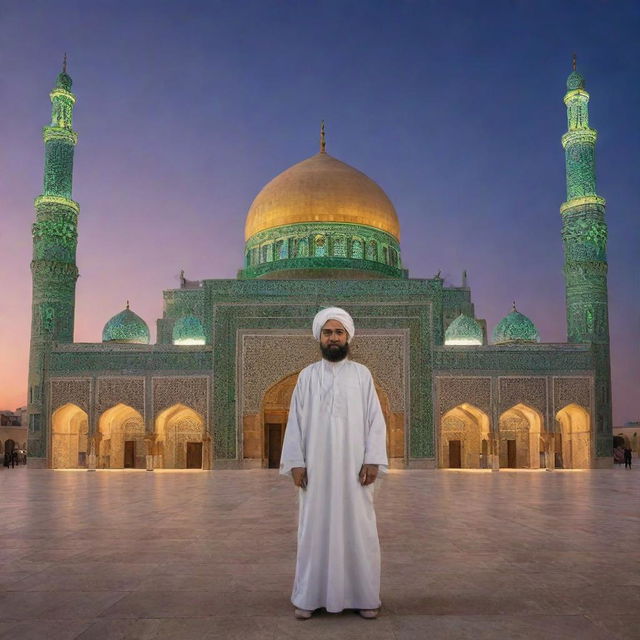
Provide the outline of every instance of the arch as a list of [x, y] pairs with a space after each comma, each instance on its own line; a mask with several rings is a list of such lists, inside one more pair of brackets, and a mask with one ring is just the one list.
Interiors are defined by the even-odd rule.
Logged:
[[[284, 437], [292, 394], [300, 372], [296, 372], [285, 377], [270, 387], [264, 394], [261, 406], [260, 419], [260, 433], [261, 439], [260, 448], [263, 465], [269, 468], [278, 468], [282, 443]], [[397, 419], [390, 409], [390, 401], [385, 391], [374, 382], [387, 428], [387, 451], [390, 458], [396, 457], [400, 458], [404, 456], [404, 416], [400, 415]], [[249, 440], [251, 435], [243, 433], [244, 451], [255, 448], [254, 443]], [[401, 426], [396, 429], [396, 422]]]
[[501, 468], [524, 468], [539, 469], [541, 465], [541, 454], [545, 451], [541, 438], [544, 434], [544, 423], [542, 415], [538, 410], [522, 403], [520, 403], [508, 409], [501, 414], [499, 420], [499, 463]]
[[158, 468], [183, 469], [190, 468], [209, 468], [207, 461], [209, 454], [208, 447], [204, 447], [208, 440], [205, 433], [205, 421], [199, 413], [184, 404], [178, 403], [159, 413], [155, 421], [155, 447], [154, 466]]
[[560, 441], [557, 445], [557, 453], [561, 453], [561, 460], [563, 468], [582, 469], [591, 468], [591, 418], [588, 410], [578, 404], [572, 403], [559, 410], [555, 416], [558, 427], [557, 431], [561, 434]]
[[145, 468], [145, 429], [144, 420], [140, 413], [128, 405], [119, 403], [104, 412], [100, 417], [98, 425], [99, 437], [98, 456], [98, 467], [103, 468]]
[[333, 238], [332, 247], [332, 255], [336, 257], [347, 257], [347, 240], [346, 236], [338, 235]]
[[369, 240], [366, 244], [366, 260], [377, 261], [378, 259], [378, 246], [376, 240]]
[[489, 416], [479, 408], [469, 403], [462, 403], [447, 411], [442, 417], [440, 423], [439, 446], [439, 468], [489, 468], [489, 437], [490, 425]]
[[364, 241], [359, 238], [353, 238], [351, 244], [351, 257], [354, 259], [364, 259]]
[[79, 468], [86, 467], [86, 460], [88, 445], [88, 414], [75, 404], [67, 403], [53, 412], [52, 417], [52, 429], [51, 468]]
[[324, 235], [316, 235], [313, 240], [313, 255], [316, 257], [324, 257], [327, 253], [327, 240]]

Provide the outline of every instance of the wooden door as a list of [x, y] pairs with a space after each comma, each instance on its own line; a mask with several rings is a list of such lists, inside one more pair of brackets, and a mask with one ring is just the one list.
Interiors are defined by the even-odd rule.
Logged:
[[516, 445], [516, 440], [507, 440], [507, 468], [517, 468]]
[[125, 441], [124, 456], [124, 468], [135, 468], [135, 441]]
[[279, 468], [282, 445], [282, 430], [283, 425], [278, 423], [269, 423], [266, 425], [267, 429], [268, 455], [268, 468]]
[[558, 469], [564, 469], [563, 450], [562, 432], [555, 432], [555, 467]]
[[191, 469], [202, 469], [202, 442], [187, 442], [186, 468]]
[[449, 440], [449, 468], [461, 468], [461, 440]]

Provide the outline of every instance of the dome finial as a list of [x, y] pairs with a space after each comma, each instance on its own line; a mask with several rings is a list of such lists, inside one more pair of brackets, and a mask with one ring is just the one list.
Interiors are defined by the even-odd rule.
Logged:
[[324, 120], [321, 121], [320, 142], [320, 152], [325, 154], [326, 150], [325, 124]]
[[126, 309], [129, 310], [130, 306], [129, 300], [127, 300], [126, 303]]
[[516, 300], [512, 301], [512, 312], [517, 312], [517, 310], [515, 301]]
[[67, 72], [67, 52], [65, 52], [64, 55], [62, 71], [62, 73], [66, 74]]
[[577, 58], [576, 53], [573, 53], [572, 58], [572, 71], [576, 71], [577, 63]]

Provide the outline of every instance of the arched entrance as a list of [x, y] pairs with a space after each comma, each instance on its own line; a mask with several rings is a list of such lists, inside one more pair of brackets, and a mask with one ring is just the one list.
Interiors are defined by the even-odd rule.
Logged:
[[539, 411], [522, 403], [510, 408], [501, 415], [499, 421], [499, 462], [500, 468], [524, 468], [539, 469], [541, 465], [541, 454], [545, 451], [541, 438], [543, 431], [543, 418]]
[[561, 463], [563, 468], [582, 469], [591, 468], [591, 422], [589, 412], [581, 406], [576, 404], [570, 404], [558, 411], [556, 415], [556, 419], [559, 426], [560, 442], [556, 441], [556, 452], [561, 454]]
[[482, 411], [469, 403], [462, 403], [447, 412], [441, 419], [439, 443], [439, 468], [486, 468], [490, 467], [489, 456], [489, 417]]
[[[278, 468], [292, 393], [298, 378], [299, 372], [286, 377], [268, 389], [263, 398], [261, 415], [262, 421], [262, 454], [263, 466], [270, 468]], [[381, 406], [387, 428], [387, 451], [390, 458], [397, 457], [401, 459], [404, 455], [404, 436], [403, 421], [404, 415], [391, 413], [389, 400], [387, 394], [376, 384], [376, 390]], [[393, 428], [397, 422], [400, 426], [399, 428]]]
[[263, 465], [269, 468], [278, 468], [279, 464], [281, 451], [291, 398], [299, 374], [295, 373], [283, 379], [267, 390], [264, 397], [262, 414], [263, 432]]
[[145, 444], [144, 440], [145, 432], [144, 421], [140, 413], [128, 405], [119, 404], [104, 412], [100, 417], [99, 426], [98, 467], [103, 468], [145, 468]]
[[205, 436], [205, 423], [201, 415], [192, 409], [182, 404], [176, 404], [163, 411], [157, 416], [155, 424], [155, 434], [156, 438], [155, 447], [154, 466], [158, 468], [177, 469], [199, 469], [208, 468], [207, 458], [210, 454], [206, 445], [208, 440]]
[[88, 417], [87, 413], [74, 404], [68, 403], [57, 409], [52, 416], [52, 441], [51, 468], [79, 468], [86, 467], [86, 461], [88, 441]]

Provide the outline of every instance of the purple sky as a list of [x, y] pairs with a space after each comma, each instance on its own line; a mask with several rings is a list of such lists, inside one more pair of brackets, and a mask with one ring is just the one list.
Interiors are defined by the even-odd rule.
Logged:
[[412, 277], [430, 277], [440, 269], [450, 284], [459, 284], [462, 270], [467, 268], [478, 317], [486, 317], [490, 330], [510, 309], [512, 299], [536, 324], [545, 343], [566, 340], [559, 205], [565, 200], [564, 159], [560, 139], [567, 126], [563, 96], [574, 50], [591, 96], [591, 125], [599, 131], [597, 153], [598, 191], [608, 202], [614, 424], [640, 418], [637, 389], [640, 312], [638, 285], [638, 151], [640, 147], [640, 5], [636, 2], [568, 2], [354, 1], [117, 2], [5, 1], [0, 8], [0, 54], [3, 61], [0, 179], [3, 260], [0, 269], [0, 410], [25, 404], [30, 316], [32, 199], [41, 192], [43, 157], [41, 130], [51, 116], [48, 96], [66, 50], [76, 95], [75, 127], [80, 135], [75, 158], [74, 197], [80, 204], [76, 342], [99, 342], [104, 323], [130, 300], [132, 309], [148, 322], [155, 337], [155, 321], [162, 313], [162, 289], [177, 287], [180, 268], [189, 279], [234, 277], [242, 264], [244, 218], [254, 196], [277, 173], [316, 152], [320, 119], [327, 120], [328, 153], [362, 170], [381, 185], [396, 206], [402, 227], [402, 258]]

